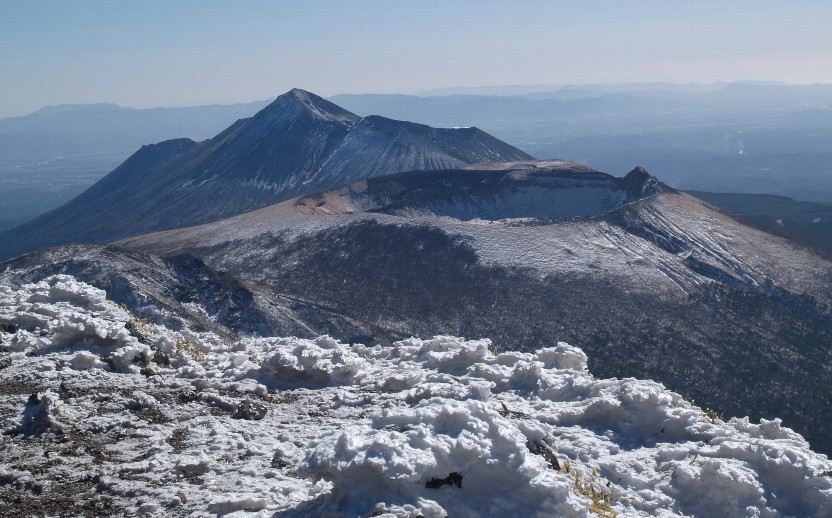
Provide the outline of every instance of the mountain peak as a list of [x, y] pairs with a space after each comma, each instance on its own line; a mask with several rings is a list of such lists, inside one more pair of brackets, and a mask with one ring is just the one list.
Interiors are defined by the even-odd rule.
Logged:
[[657, 193], [661, 190], [661, 185], [659, 181], [644, 168], [640, 166], [637, 166], [625, 175], [624, 182], [628, 192], [632, 199], [637, 199]]
[[295, 110], [299, 113], [305, 113], [310, 114], [313, 118], [331, 121], [345, 122], [351, 124], [356, 122], [361, 118], [356, 115], [313, 93], [297, 88], [295, 88], [277, 97], [274, 102], [262, 111], [266, 113], [277, 111], [283, 113], [288, 109]]
[[298, 88], [294, 88], [285, 94], [290, 95], [299, 100], [314, 99], [322, 99], [322, 98], [311, 92]]
[[627, 175], [627, 176], [632, 175], [645, 176], [651, 176], [650, 174], [644, 167], [640, 166], [635, 166]]

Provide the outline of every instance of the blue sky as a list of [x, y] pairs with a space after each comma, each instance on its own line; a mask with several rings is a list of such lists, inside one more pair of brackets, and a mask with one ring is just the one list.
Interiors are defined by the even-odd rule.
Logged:
[[832, 82], [832, 1], [690, 1], [660, 0], [602, 1], [346, 1], [290, 2], [268, 1], [16, 1], [0, 0], [0, 117], [27, 113], [49, 104], [107, 102], [139, 107], [241, 102], [270, 98], [296, 86], [324, 95], [346, 92], [412, 92], [439, 87], [527, 84], [544, 85], [667, 81], [679, 83], [742, 80], [777, 80], [792, 83]]

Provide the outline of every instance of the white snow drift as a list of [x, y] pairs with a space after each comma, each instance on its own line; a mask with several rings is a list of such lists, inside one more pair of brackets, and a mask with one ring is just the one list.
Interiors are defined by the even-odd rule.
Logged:
[[832, 463], [777, 420], [753, 424], [746, 418], [721, 422], [653, 381], [597, 379], [587, 372], [583, 351], [561, 342], [533, 353], [493, 352], [489, 341], [440, 336], [426, 341], [414, 338], [386, 347], [342, 344], [330, 338], [245, 338], [230, 344], [213, 335], [173, 330], [142, 322], [105, 298], [105, 293], [67, 276], [55, 276], [17, 291], [0, 286], [2, 368], [0, 372], [0, 416], [2, 420], [0, 497], [47, 505], [71, 494], [63, 504], [106, 512], [164, 515], [172, 512], [221, 515], [448, 516], [832, 516]]

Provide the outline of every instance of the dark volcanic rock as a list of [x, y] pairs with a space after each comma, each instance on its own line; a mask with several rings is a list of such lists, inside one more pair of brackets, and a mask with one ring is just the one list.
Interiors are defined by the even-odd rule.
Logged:
[[5, 319], [0, 318], [0, 331], [7, 333], [14, 333], [17, 331], [17, 327], [14, 323], [9, 321]]
[[266, 415], [267, 411], [267, 407], [262, 403], [248, 399], [246, 399], [240, 403], [233, 417], [237, 419], [252, 420], [262, 420]]
[[451, 472], [447, 477], [441, 478], [432, 478], [426, 482], [425, 487], [432, 489], [437, 489], [445, 485], [454, 486], [461, 489], [462, 485], [463, 476], [456, 472]]
[[561, 468], [558, 459], [549, 447], [544, 444], [537, 442], [527, 441], [526, 446], [531, 453], [544, 457], [549, 463], [552, 468], [558, 472]]

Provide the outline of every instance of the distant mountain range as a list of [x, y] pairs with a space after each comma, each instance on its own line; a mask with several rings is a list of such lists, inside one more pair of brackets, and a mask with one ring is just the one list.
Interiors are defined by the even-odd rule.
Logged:
[[[832, 202], [832, 154], [827, 143], [832, 139], [832, 88], [828, 85], [788, 85], [780, 83], [737, 82], [702, 85], [678, 85], [658, 83], [611, 85], [579, 85], [445, 90], [418, 96], [396, 95], [338, 95], [329, 100], [358, 115], [377, 115], [435, 126], [476, 126], [537, 158], [566, 157], [615, 175], [624, 175], [632, 164], [640, 163], [675, 188], [700, 191], [778, 194], [801, 200]], [[75, 197], [121, 163], [141, 146], [169, 139], [186, 137], [198, 141], [212, 137], [237, 120], [250, 117], [268, 104], [268, 100], [239, 105], [180, 108], [136, 109], [107, 105], [69, 105], [49, 107], [30, 115], [0, 120], [0, 231], [14, 227]]]
[[187, 137], [198, 140], [211, 137], [237, 119], [249, 117], [267, 105], [270, 101], [265, 101], [227, 105], [211, 105], [194, 107], [137, 109], [110, 104], [62, 105], [45, 107], [29, 115], [0, 119], [0, 164], [31, 157], [50, 158], [57, 156], [71, 156], [78, 153], [110, 153], [126, 151], [130, 153], [145, 144], [178, 137]]
[[294, 90], [281, 96], [253, 117], [240, 120], [213, 138], [199, 143], [185, 138], [143, 147], [116, 169], [72, 201], [19, 227], [0, 235], [0, 257], [10, 257], [39, 247], [78, 242], [106, 242], [137, 234], [210, 222], [285, 200], [291, 197], [327, 189], [365, 178], [402, 171], [450, 168], [477, 162], [531, 159], [529, 155], [475, 128], [440, 129], [373, 116], [361, 118], [309, 92]]

